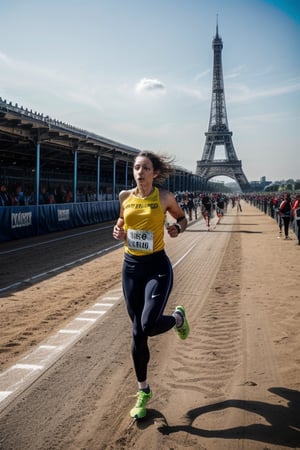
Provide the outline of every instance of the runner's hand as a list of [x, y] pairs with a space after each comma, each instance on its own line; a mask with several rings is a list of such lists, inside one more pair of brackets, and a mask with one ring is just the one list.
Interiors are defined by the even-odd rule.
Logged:
[[174, 238], [178, 236], [180, 232], [180, 229], [177, 224], [170, 224], [169, 226], [168, 224], [167, 231], [170, 237]]
[[117, 240], [119, 240], [124, 239], [124, 235], [125, 235], [124, 229], [119, 227], [116, 224], [113, 229], [113, 237]]

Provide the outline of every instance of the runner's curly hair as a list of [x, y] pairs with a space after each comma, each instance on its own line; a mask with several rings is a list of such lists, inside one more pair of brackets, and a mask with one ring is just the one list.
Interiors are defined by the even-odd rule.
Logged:
[[150, 151], [144, 150], [139, 152], [134, 161], [136, 160], [136, 158], [141, 156], [146, 157], [151, 160], [154, 170], [158, 172], [158, 176], [155, 179], [153, 184], [158, 187], [163, 185], [163, 184], [171, 175], [175, 173], [175, 169], [173, 164], [175, 158], [171, 156], [167, 155], [160, 154]]

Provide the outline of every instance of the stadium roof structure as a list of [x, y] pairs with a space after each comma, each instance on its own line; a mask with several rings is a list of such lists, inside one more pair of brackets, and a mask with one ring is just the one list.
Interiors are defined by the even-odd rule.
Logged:
[[140, 150], [103, 137], [89, 131], [75, 127], [44, 115], [7, 102], [0, 97], [0, 165], [8, 167], [18, 164], [25, 168], [34, 166], [36, 155], [36, 145], [40, 143], [42, 151], [42, 160], [46, 161], [47, 169], [54, 169], [58, 166], [67, 170], [72, 170], [73, 162], [73, 153], [77, 149], [81, 168], [88, 172], [95, 163], [94, 158], [100, 156], [102, 162], [106, 161], [111, 168], [111, 161], [114, 157], [119, 161], [131, 161], [137, 155]]
[[[72, 179], [76, 189], [77, 182], [86, 183], [100, 183], [114, 190], [116, 182], [120, 187], [130, 185], [134, 181], [127, 178], [128, 171], [132, 172], [134, 158], [142, 150], [107, 138], [52, 118], [48, 116], [8, 102], [0, 97], [0, 178], [7, 183], [11, 180], [28, 180], [32, 183], [34, 177], [36, 184], [39, 179], [50, 184], [56, 180], [71, 182]], [[175, 173], [171, 180], [173, 191], [200, 190], [207, 188], [204, 178], [182, 167], [175, 165]]]

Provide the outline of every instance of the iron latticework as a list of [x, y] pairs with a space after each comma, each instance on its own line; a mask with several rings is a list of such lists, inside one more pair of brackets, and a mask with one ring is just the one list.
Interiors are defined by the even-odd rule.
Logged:
[[[246, 177], [242, 169], [242, 165], [241, 160], [238, 160], [232, 141], [232, 133], [229, 129], [226, 109], [224, 88], [222, 64], [222, 55], [223, 43], [218, 31], [218, 23], [216, 29], [216, 34], [213, 40], [212, 45], [214, 53], [212, 94], [210, 115], [208, 131], [205, 134], [206, 138], [202, 157], [201, 161], [197, 161], [197, 168], [196, 173], [206, 179], [207, 181], [213, 177], [222, 175], [235, 179], [242, 191], [248, 190], [250, 186]], [[217, 146], [222, 146], [224, 149], [225, 159], [215, 159]]]

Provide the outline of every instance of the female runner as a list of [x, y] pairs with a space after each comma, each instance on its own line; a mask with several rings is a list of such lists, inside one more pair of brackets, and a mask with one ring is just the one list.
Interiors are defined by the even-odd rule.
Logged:
[[[150, 357], [148, 342], [148, 337], [164, 333], [174, 328], [181, 339], [187, 339], [189, 332], [189, 326], [183, 306], [177, 306], [173, 315], [164, 315], [164, 310], [173, 285], [173, 269], [164, 249], [164, 229], [165, 223], [170, 237], [175, 238], [184, 231], [187, 225], [185, 214], [179, 206], [173, 194], [160, 187], [173, 171], [171, 160], [167, 157], [143, 150], [134, 160], [133, 174], [136, 185], [133, 189], [120, 192], [120, 215], [113, 230], [113, 237], [118, 240], [124, 239], [124, 257], [122, 273], [122, 284], [127, 310], [132, 323], [132, 356], [138, 385], [137, 402], [130, 412], [131, 418], [140, 419], [146, 416], [146, 404], [153, 396], [147, 380], [147, 368]], [[176, 221], [173, 225], [166, 224], [166, 216], [167, 211]]]

